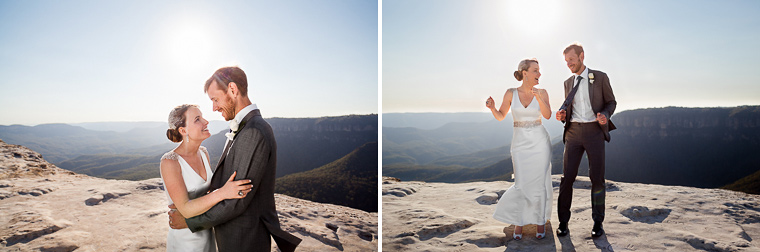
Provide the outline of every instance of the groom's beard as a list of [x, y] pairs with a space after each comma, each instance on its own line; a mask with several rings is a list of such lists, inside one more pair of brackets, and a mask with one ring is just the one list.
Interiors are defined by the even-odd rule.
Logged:
[[580, 74], [579, 72], [581, 69], [583, 65], [582, 63], [578, 63], [574, 69], [572, 69], [572, 72], [575, 73]]
[[225, 98], [225, 103], [229, 104], [227, 105], [229, 106], [223, 106], [222, 109], [224, 118], [228, 121], [234, 119], [235, 115], [235, 105], [234, 101], [231, 97], [227, 96]]

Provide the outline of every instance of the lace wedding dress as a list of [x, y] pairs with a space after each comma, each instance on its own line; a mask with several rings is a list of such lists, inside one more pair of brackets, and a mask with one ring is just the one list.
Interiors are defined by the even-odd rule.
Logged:
[[551, 147], [548, 133], [541, 123], [541, 114], [538, 102], [534, 97], [528, 106], [524, 108], [520, 101], [518, 91], [514, 88], [511, 108], [514, 121], [514, 131], [511, 146], [511, 155], [515, 179], [514, 184], [502, 195], [497, 204], [493, 217], [497, 220], [518, 226], [530, 224], [544, 225], [550, 218], [552, 209], [551, 156]]

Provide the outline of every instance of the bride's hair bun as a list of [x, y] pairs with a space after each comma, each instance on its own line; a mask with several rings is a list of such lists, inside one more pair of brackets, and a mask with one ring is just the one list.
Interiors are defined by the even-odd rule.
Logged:
[[167, 129], [166, 136], [167, 134], [168, 139], [175, 143], [180, 142], [183, 140], [183, 136], [179, 133], [177, 129]]
[[522, 81], [524, 77], [522, 73], [522, 71], [526, 71], [530, 68], [530, 64], [533, 63], [539, 64], [538, 63], [537, 59], [533, 58], [531, 59], [525, 59], [520, 62], [518, 66], [518, 70], [513, 73], [515, 77], [518, 81]]

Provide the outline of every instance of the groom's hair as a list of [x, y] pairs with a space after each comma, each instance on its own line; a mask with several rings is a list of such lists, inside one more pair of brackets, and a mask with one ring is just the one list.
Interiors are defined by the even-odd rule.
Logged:
[[579, 55], [584, 52], [583, 47], [578, 43], [573, 43], [565, 48], [563, 52], [563, 55], [569, 53], [571, 49], [572, 50], [577, 54], [575, 55]]
[[237, 66], [233, 66], [231, 67], [223, 67], [215, 71], [213, 75], [206, 81], [204, 88], [204, 92], [207, 92], [212, 82], [216, 81], [219, 88], [225, 92], [227, 91], [229, 82], [234, 82], [237, 86], [237, 88], [242, 96], [247, 97], [247, 91], [248, 87], [247, 82], [247, 78], [245, 72]]

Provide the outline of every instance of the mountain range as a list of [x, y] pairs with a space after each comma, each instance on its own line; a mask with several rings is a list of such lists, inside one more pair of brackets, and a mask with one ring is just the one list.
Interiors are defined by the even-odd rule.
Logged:
[[[38, 151], [47, 159], [53, 160], [58, 167], [79, 173], [102, 178], [140, 180], [159, 177], [159, 164], [161, 156], [178, 145], [165, 138], [165, 123], [140, 122], [145, 128], [126, 129], [117, 127], [118, 123], [102, 123], [86, 126], [121, 130], [123, 132], [90, 130], [81, 127], [64, 124], [49, 124], [34, 126], [0, 126], [0, 138], [9, 143], [27, 146], [31, 149]], [[330, 187], [322, 191], [332, 191], [339, 190], [344, 193], [349, 192], [358, 195], [377, 195], [377, 150], [373, 156], [364, 151], [352, 158], [344, 157], [373, 142], [377, 145], [378, 137], [378, 119], [376, 114], [313, 118], [271, 118], [267, 119], [273, 129], [278, 148], [277, 177], [309, 171], [345, 159], [351, 159], [352, 163], [362, 164], [358, 167], [352, 166], [347, 171], [343, 166], [321, 176], [327, 181], [341, 181], [328, 184], [319, 184]], [[311, 199], [320, 202], [354, 206], [377, 211], [377, 200], [372, 201], [374, 207], [366, 202], [366, 196], [341, 198], [334, 195], [320, 195]], [[209, 150], [211, 166], [215, 166], [221, 156], [226, 139], [223, 129], [202, 143]], [[293, 183], [278, 188], [295, 192], [299, 192]], [[372, 180], [373, 187], [366, 187], [366, 180]], [[352, 177], [351, 181], [343, 180], [346, 176]], [[320, 172], [312, 172], [308, 177]], [[362, 172], [355, 171], [360, 168]]]
[[[415, 118], [435, 118], [436, 122], [446, 122], [443, 126], [433, 129], [424, 129], [409, 127], [387, 127], [385, 123], [385, 113], [383, 119], [383, 175], [399, 178], [403, 180], [418, 180], [432, 182], [450, 182], [503, 180], [511, 178], [511, 161], [504, 159], [509, 157], [510, 145], [513, 132], [513, 121], [510, 114], [502, 121], [496, 121], [490, 113], [451, 113], [450, 121], [446, 121], [445, 113], [409, 114], [392, 115], [396, 117], [403, 116], [408, 120]], [[553, 142], [558, 142], [562, 132], [562, 124], [555, 120], [542, 120]], [[469, 117], [486, 118], [486, 121], [461, 122], [462, 118]], [[423, 121], [409, 121], [408, 124], [416, 124], [423, 125]], [[418, 116], [409, 118], [412, 114]]]
[[438, 128], [449, 123], [478, 123], [492, 121], [494, 119], [491, 113], [475, 112], [461, 112], [457, 113], [383, 113], [383, 127], [402, 128], [411, 127], [426, 130], [430, 130]]
[[[760, 138], [760, 106], [743, 106], [730, 108], [689, 108], [671, 107], [630, 110], [617, 113], [611, 118], [618, 129], [611, 132], [611, 141], [606, 148], [606, 178], [617, 181], [712, 188], [720, 187], [731, 184], [760, 170]], [[453, 146], [448, 149], [473, 149], [473, 152], [442, 157], [421, 159], [427, 162], [416, 162], [419, 150], [404, 150], [393, 144], [383, 146], [383, 175], [397, 177], [403, 180], [418, 180], [432, 182], [461, 182], [477, 180], [488, 181], [511, 177], [512, 167], [508, 149], [498, 158], [499, 150], [485, 148], [489, 141], [481, 141], [476, 145], [459, 140], [460, 146]], [[561, 174], [564, 144], [545, 120], [546, 127], [552, 137], [552, 174]], [[416, 139], [425, 137], [425, 130], [404, 128], [405, 135], [384, 128], [383, 139]], [[455, 136], [467, 139], [472, 132], [486, 132], [491, 130], [483, 125], [472, 124], [470, 128]], [[578, 171], [580, 175], [588, 175], [587, 161], [585, 157]]]
[[[498, 121], [492, 118], [488, 121], [482, 122], [451, 122], [435, 129], [428, 130], [410, 127], [383, 127], [383, 165], [401, 164], [418, 165], [428, 165], [432, 164], [445, 166], [458, 164], [470, 167], [476, 167], [473, 163], [483, 162], [482, 159], [504, 157], [505, 153], [496, 153], [505, 150], [509, 146], [512, 136], [512, 119], [509, 114], [503, 121]], [[562, 134], [562, 124], [554, 120], [543, 120], [551, 138], [556, 138]], [[481, 152], [486, 150], [491, 150], [491, 152]], [[470, 161], [463, 161], [463, 159], [470, 159]]]

